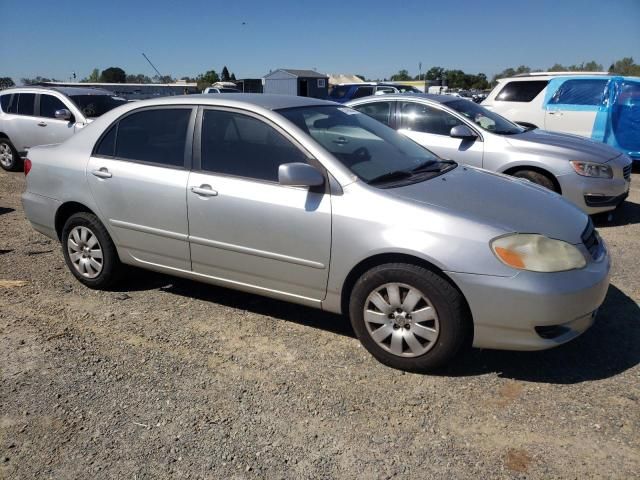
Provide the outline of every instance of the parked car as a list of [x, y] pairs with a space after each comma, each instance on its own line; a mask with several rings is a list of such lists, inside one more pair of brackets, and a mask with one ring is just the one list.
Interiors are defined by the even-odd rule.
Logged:
[[391, 95], [384, 98], [369, 98], [352, 101], [348, 105], [394, 128], [444, 158], [449, 158], [458, 162], [526, 179], [561, 194], [587, 213], [592, 214], [613, 210], [627, 197], [630, 186], [632, 163], [628, 156], [607, 145], [576, 136], [539, 130], [528, 130], [471, 101], [447, 95]]
[[426, 371], [448, 363], [464, 346], [524, 350], [546, 349], [567, 342], [589, 328], [608, 289], [610, 262], [606, 247], [587, 216], [569, 202], [535, 184], [442, 160], [405, 136], [360, 112], [331, 102], [295, 96], [238, 94], [231, 96], [194, 95], [142, 101], [109, 112], [62, 145], [32, 148], [25, 166], [26, 190], [22, 197], [25, 214], [36, 230], [61, 241], [66, 265], [79, 281], [90, 288], [105, 288], [116, 281], [124, 263], [349, 315], [358, 338], [376, 358], [387, 365], [413, 371]]
[[386, 83], [372, 82], [364, 82], [362, 83], [340, 84], [333, 87], [330, 92], [328, 99], [340, 103], [344, 103], [354, 99], [360, 98], [373, 95], [377, 95], [393, 93], [422, 93], [416, 87], [409, 85], [399, 85]]
[[127, 101], [115, 96], [107, 90], [88, 88], [58, 87], [40, 87], [31, 86], [5, 89], [0, 92], [0, 166], [6, 170], [13, 171], [22, 169], [22, 159], [29, 148], [38, 145], [60, 143], [84, 127], [95, 118], [115, 107], [123, 104]]
[[239, 92], [241, 91], [236, 88], [224, 87], [208, 87], [202, 92], [205, 94], [210, 94], [229, 93], [241, 93]]
[[486, 107], [523, 126], [542, 128], [548, 130], [575, 134], [608, 144], [628, 155], [634, 160], [640, 161], [640, 77], [611, 76], [606, 72], [595, 74], [591, 72], [543, 72], [520, 75], [499, 80], [498, 84], [481, 104]]

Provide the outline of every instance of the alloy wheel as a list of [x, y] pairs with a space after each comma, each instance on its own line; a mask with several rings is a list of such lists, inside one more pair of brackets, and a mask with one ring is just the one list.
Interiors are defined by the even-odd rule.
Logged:
[[73, 228], [69, 234], [67, 241], [67, 250], [72, 264], [78, 273], [87, 278], [93, 279], [97, 277], [101, 272], [103, 268], [103, 252], [97, 236], [88, 228], [83, 226], [78, 226]]
[[14, 160], [14, 155], [12, 149], [10, 145], [4, 142], [0, 143], [0, 163], [3, 167], [7, 168], [11, 168], [13, 164]]

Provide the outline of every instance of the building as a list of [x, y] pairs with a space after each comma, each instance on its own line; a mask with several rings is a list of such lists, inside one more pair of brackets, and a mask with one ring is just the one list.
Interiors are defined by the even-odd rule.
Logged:
[[283, 69], [278, 69], [264, 76], [263, 93], [295, 95], [307, 97], [324, 98], [328, 97], [328, 76], [311, 70]]
[[140, 100], [158, 97], [200, 93], [197, 87], [197, 83], [191, 83], [179, 81], [175, 83], [161, 84], [106, 83], [76, 82], [42, 82], [38, 85], [47, 86], [70, 87], [99, 88], [111, 91], [117, 96], [121, 97], [127, 100]]
[[261, 78], [253, 79], [255, 78], [249, 78], [245, 79], [241, 79], [236, 81], [236, 88], [244, 93], [263, 93], [263, 79]]

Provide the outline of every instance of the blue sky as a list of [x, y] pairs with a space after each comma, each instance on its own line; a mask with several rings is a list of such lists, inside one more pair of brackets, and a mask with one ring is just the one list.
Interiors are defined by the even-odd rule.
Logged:
[[81, 79], [94, 68], [121, 67], [128, 73], [154, 74], [140, 53], [145, 52], [163, 74], [192, 76], [213, 68], [219, 72], [225, 64], [239, 77], [260, 77], [275, 68], [313, 68], [326, 73], [360, 73], [372, 78], [387, 77], [403, 68], [416, 75], [420, 60], [424, 69], [435, 65], [447, 68], [460, 68], [469, 73], [484, 72], [489, 76], [508, 67], [523, 64], [544, 69], [555, 63], [571, 64], [594, 59], [606, 68], [616, 59], [631, 55], [640, 64], [640, 0], [576, 0], [416, 1], [344, 0], [340, 2], [299, 0], [243, 1], [164, 1], [142, 2], [113, 0], [55, 1], [0, 0], [0, 76], [11, 76], [15, 80], [38, 75], [66, 80], [74, 70]]

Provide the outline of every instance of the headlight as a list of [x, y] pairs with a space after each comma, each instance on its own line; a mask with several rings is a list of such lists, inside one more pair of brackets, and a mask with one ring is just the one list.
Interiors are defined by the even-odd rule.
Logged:
[[583, 268], [587, 264], [584, 255], [573, 245], [563, 241], [548, 238], [542, 235], [532, 234], [513, 234], [494, 239], [491, 243], [491, 247], [497, 258], [505, 264], [516, 269], [540, 272], [557, 272]]
[[583, 176], [589, 177], [606, 178], [613, 178], [613, 173], [611, 167], [607, 165], [598, 163], [578, 161], [570, 161], [570, 163], [577, 174]]

